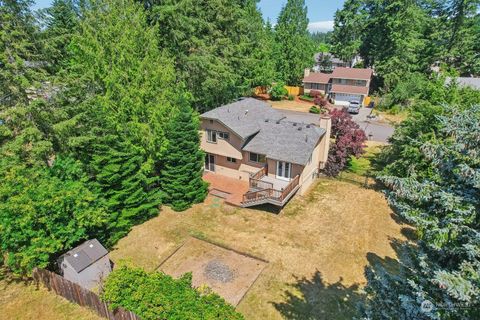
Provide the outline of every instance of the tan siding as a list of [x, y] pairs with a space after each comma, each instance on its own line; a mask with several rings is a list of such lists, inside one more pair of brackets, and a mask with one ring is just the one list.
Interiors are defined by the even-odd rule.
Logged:
[[[243, 143], [242, 139], [239, 137], [228, 128], [216, 121], [212, 121], [212, 123], [207, 119], [202, 119], [201, 126], [201, 147], [205, 152], [224, 156], [228, 156], [233, 157], [240, 160], [242, 159], [241, 147]], [[229, 133], [229, 140], [224, 140], [217, 137], [217, 143], [212, 143], [207, 141], [206, 129]]]

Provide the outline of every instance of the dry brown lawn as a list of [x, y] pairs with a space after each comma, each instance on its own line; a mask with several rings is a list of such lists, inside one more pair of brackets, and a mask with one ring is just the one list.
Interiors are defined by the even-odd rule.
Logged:
[[162, 209], [159, 216], [133, 229], [130, 234], [119, 242], [111, 257], [116, 263], [123, 259], [149, 270], [157, 270], [164, 260], [192, 235], [265, 259], [268, 264], [240, 303], [237, 308], [248, 319], [279, 319], [283, 317], [291, 319], [351, 319], [355, 312], [355, 304], [362, 299], [361, 287], [365, 284], [364, 271], [372, 259], [381, 260], [395, 259], [396, 255], [391, 245], [393, 239], [403, 240], [402, 226], [393, 220], [392, 213], [382, 194], [372, 189], [365, 189], [360, 184], [324, 178], [319, 180], [306, 197], [295, 197], [279, 215], [260, 210], [234, 208], [224, 205], [217, 198], [208, 198], [204, 204], [197, 205], [183, 213], [176, 213], [167, 208]]
[[312, 102], [308, 102], [296, 99], [297, 100], [291, 101], [287, 100], [275, 101], [268, 100], [268, 103], [272, 105], [273, 108], [288, 110], [295, 111], [305, 112], [309, 112], [310, 108], [315, 104]]
[[72, 319], [79, 320], [99, 320], [103, 319], [87, 309], [72, 303], [48, 291], [42, 287], [37, 289], [33, 284], [19, 283], [8, 283], [5, 281], [0, 281], [0, 319], [11, 320], [68, 320]]

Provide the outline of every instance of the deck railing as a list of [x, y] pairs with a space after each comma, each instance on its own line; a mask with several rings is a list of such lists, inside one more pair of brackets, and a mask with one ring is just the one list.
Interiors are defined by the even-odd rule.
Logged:
[[250, 178], [255, 180], [259, 180], [264, 176], [267, 174], [267, 169], [266, 167], [262, 167], [259, 171], [252, 175]]
[[243, 203], [247, 203], [259, 201], [265, 199], [270, 199], [279, 202], [283, 204], [283, 202], [290, 194], [299, 184], [299, 176], [297, 175], [289, 184], [286, 188], [280, 191], [280, 190], [273, 189], [273, 184], [266, 182], [265, 183], [271, 185], [271, 187], [266, 188], [256, 191], [249, 192], [243, 195]]
[[258, 179], [250, 178], [250, 182], [249, 180], [250, 185], [250, 189], [273, 189], [273, 183], [268, 182], [264, 181]]
[[283, 191], [281, 196], [281, 200], [279, 201], [284, 201], [287, 196], [299, 185], [299, 176], [297, 175], [287, 186]]

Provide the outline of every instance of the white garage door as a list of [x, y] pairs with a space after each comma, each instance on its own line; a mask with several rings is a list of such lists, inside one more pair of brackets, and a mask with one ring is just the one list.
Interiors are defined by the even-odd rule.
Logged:
[[359, 95], [355, 95], [339, 93], [336, 93], [335, 96], [335, 105], [337, 105], [348, 106], [350, 101], [358, 101], [362, 102], [361, 97], [363, 96]]

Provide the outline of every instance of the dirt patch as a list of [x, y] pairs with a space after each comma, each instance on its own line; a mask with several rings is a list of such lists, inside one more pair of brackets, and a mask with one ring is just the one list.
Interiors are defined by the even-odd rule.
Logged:
[[192, 273], [194, 287], [200, 287], [206, 285], [221, 296], [227, 301], [235, 306], [239, 303], [265, 267], [268, 263], [195, 238], [189, 238], [176, 252], [161, 265], [159, 269], [168, 274], [177, 278], [188, 272]]

